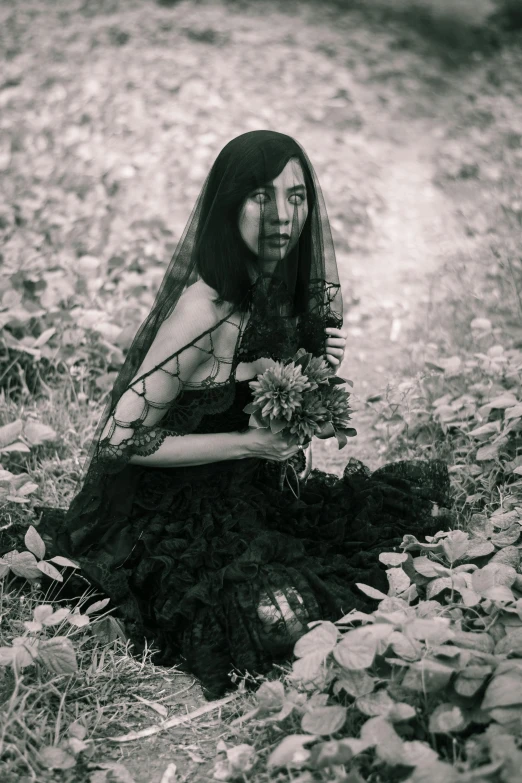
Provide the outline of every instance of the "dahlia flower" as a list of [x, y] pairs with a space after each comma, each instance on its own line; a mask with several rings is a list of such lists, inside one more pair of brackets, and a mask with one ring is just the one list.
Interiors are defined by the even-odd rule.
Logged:
[[322, 402], [328, 413], [328, 417], [331, 421], [335, 429], [345, 429], [349, 427], [350, 415], [351, 410], [348, 403], [348, 393], [338, 385], [334, 385], [325, 388], [321, 395]]
[[303, 392], [311, 388], [307, 378], [302, 373], [300, 368], [292, 362], [286, 365], [276, 364], [258, 376], [257, 380], [253, 381], [249, 384], [254, 393], [253, 402], [260, 410], [261, 415], [265, 418], [282, 418], [290, 420], [294, 412], [301, 405]]
[[328, 420], [328, 411], [324, 405], [322, 399], [315, 393], [308, 392], [303, 395], [303, 400], [301, 405], [295, 412], [289, 424], [287, 430], [291, 435], [295, 435], [298, 443], [302, 444], [310, 441], [313, 436], [319, 431], [324, 422]]
[[328, 378], [332, 376], [333, 372], [332, 368], [328, 364], [321, 356], [317, 357], [311, 356], [304, 370], [305, 377], [307, 377], [313, 388], [322, 384], [328, 383]]

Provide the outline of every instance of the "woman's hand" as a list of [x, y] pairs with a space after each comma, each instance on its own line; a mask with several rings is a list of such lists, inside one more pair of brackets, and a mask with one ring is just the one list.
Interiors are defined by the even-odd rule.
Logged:
[[273, 434], [269, 428], [260, 428], [250, 427], [247, 431], [242, 434], [247, 457], [249, 456], [281, 462], [285, 461], [300, 451], [299, 445], [290, 446], [286, 437], [282, 434]]
[[326, 342], [326, 352], [325, 357], [334, 367], [336, 373], [339, 368], [343, 360], [346, 346], [346, 334], [343, 330], [331, 327], [327, 327], [326, 331], [328, 335]]

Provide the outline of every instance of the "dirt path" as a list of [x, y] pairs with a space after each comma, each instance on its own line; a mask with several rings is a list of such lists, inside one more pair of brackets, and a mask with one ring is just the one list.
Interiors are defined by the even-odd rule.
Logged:
[[340, 452], [334, 441], [314, 442], [314, 466], [340, 474], [348, 457], [353, 455], [374, 469], [383, 464], [381, 432], [374, 430], [372, 407], [366, 400], [376, 395], [386, 396], [387, 386], [394, 387], [407, 380], [402, 369], [408, 363], [412, 373], [423, 368], [417, 350], [412, 357], [411, 329], [428, 327], [431, 279], [452, 252], [471, 252], [473, 241], [464, 234], [454, 212], [453, 204], [432, 181], [432, 159], [437, 143], [433, 123], [421, 120], [413, 122], [386, 125], [386, 137], [371, 143], [372, 155], [380, 170], [379, 191], [384, 207], [376, 221], [375, 244], [368, 253], [352, 253], [339, 272], [354, 284], [356, 301], [346, 309], [345, 322], [348, 332], [348, 349], [340, 374], [353, 380], [353, 423], [359, 434]]

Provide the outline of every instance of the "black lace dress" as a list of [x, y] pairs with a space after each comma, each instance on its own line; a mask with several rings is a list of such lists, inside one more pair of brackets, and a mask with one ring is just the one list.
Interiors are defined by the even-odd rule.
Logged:
[[[255, 457], [190, 467], [162, 468], [128, 464], [110, 483], [103, 538], [77, 559], [85, 576], [111, 598], [138, 653], [143, 649], [144, 636], [158, 648], [152, 659], [158, 665], [179, 665], [199, 678], [207, 698], [217, 698], [233, 686], [228, 673], [235, 668], [253, 673], [268, 673], [274, 661], [291, 659], [294, 642], [307, 631], [306, 622], [322, 619], [336, 620], [354, 608], [373, 610], [377, 605], [355, 586], [358, 581], [388, 592], [384, 567], [378, 562], [378, 553], [396, 548], [406, 532], [424, 536], [446, 528], [450, 516], [449, 477], [446, 464], [437, 460], [408, 460], [391, 463], [371, 473], [360, 461], [350, 458], [341, 478], [313, 469], [298, 500], [287, 486], [279, 491], [280, 464]], [[242, 410], [252, 397], [248, 380], [235, 382], [235, 403], [223, 413], [205, 414], [194, 431], [202, 433], [246, 430], [249, 416]], [[58, 523], [48, 514], [45, 527]], [[187, 396], [200, 394], [198, 390], [184, 391]]]

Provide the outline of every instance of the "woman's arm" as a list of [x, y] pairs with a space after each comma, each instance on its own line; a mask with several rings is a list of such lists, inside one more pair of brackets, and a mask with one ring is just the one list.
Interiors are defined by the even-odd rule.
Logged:
[[[173, 312], [161, 325], [135, 377], [120, 396], [105, 425], [98, 444], [97, 460], [110, 463], [111, 473], [130, 461], [151, 464], [182, 464], [184, 452], [189, 445], [188, 436], [170, 435], [163, 431], [159, 423], [200, 365], [208, 361], [220, 361], [213, 356], [210, 333], [219, 321], [218, 313], [210, 298], [192, 287], [183, 294]], [[199, 446], [190, 459], [204, 459], [204, 449]], [[152, 455], [158, 450], [161, 457]]]
[[189, 466], [200, 465], [213, 462], [243, 458], [249, 456], [244, 434], [239, 432], [223, 432], [225, 433], [193, 434], [187, 434], [180, 436], [168, 435], [156, 451], [148, 456], [133, 454], [130, 459], [130, 463], [162, 467]]

